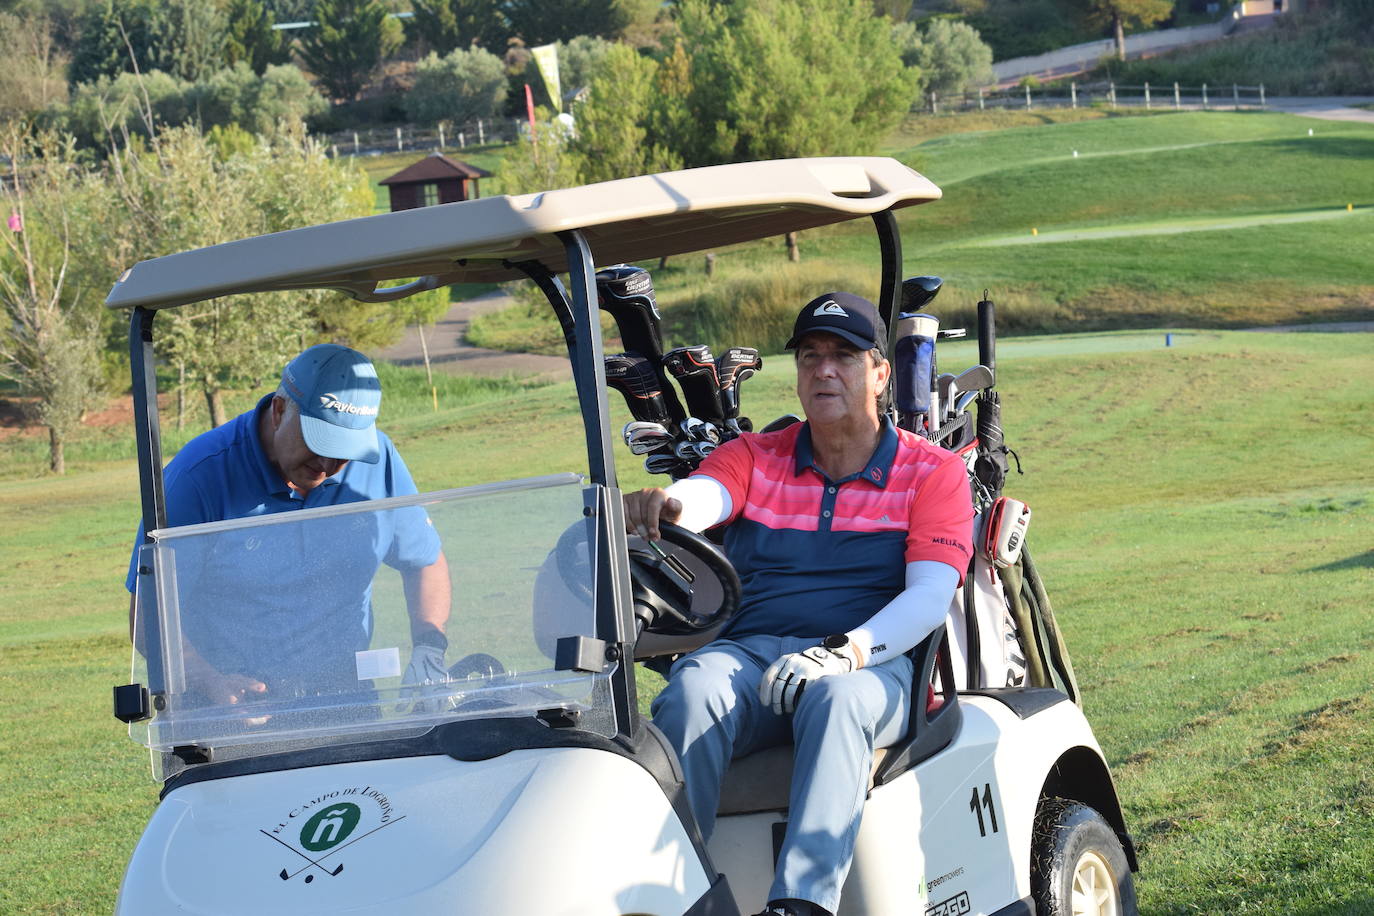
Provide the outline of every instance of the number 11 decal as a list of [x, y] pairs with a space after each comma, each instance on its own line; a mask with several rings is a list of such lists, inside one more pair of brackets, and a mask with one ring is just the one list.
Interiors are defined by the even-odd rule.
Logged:
[[[981, 836], [985, 838], [988, 834], [987, 826], [990, 822], [991, 832], [995, 834], [999, 831], [998, 823], [990, 783], [984, 783], [981, 798], [977, 786], [973, 788], [969, 806], [971, 811], [976, 815]], [[985, 822], [983, 811], [985, 807], [987, 812], [987, 821]]]

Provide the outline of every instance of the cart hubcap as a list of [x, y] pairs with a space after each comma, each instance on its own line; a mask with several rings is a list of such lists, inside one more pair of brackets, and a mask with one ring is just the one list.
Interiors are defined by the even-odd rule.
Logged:
[[1119, 916], [1116, 885], [1110, 868], [1105, 860], [1095, 852], [1086, 852], [1078, 860], [1073, 875], [1071, 898], [1072, 916]]

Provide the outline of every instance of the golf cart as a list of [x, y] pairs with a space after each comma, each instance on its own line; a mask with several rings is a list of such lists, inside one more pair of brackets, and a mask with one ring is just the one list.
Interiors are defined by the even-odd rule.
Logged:
[[[786, 811], [791, 748], [773, 748], [732, 764], [712, 841], [705, 845], [686, 805], [676, 755], [638, 709], [635, 660], [651, 663], [701, 643], [738, 607], [739, 583], [727, 559], [708, 538], [669, 525], [659, 545], [626, 538], [612, 450], [607, 380], [645, 411], [668, 410], [657, 469], [676, 477], [701, 457], [711, 436], [703, 413], [720, 408], [716, 435], [744, 430], [726, 402], [691, 393], [704, 353], [671, 370], [696, 417], [651, 398], [660, 367], [604, 356], [597, 309], [615, 314], [628, 349], [642, 357], [656, 345], [652, 289], [627, 264], [865, 217], [877, 228], [882, 256], [880, 307], [895, 339], [902, 420], [965, 455], [984, 516], [993, 512], [1007, 465], [998, 419], [990, 301], [979, 315], [983, 373], [936, 376], [932, 316], [898, 314], [934, 295], [929, 277], [903, 283], [895, 210], [939, 199], [934, 184], [891, 158], [837, 158], [737, 164], [647, 176], [537, 194], [426, 207], [252, 238], [137, 263], [116, 283], [106, 304], [128, 309], [145, 540], [136, 565], [134, 677], [115, 691], [115, 714], [150, 751], [162, 799], [132, 857], [119, 894], [118, 913], [460, 913], [484, 916], [693, 916], [752, 913], [762, 908]], [[542, 289], [566, 338], [583, 425], [566, 473], [189, 526], [167, 527], [152, 345], [159, 310], [245, 292], [329, 288], [375, 303], [457, 282], [526, 278]], [[878, 756], [840, 914], [1131, 914], [1134, 854], [1108, 769], [1084, 715], [1050, 608], [1015, 527], [1021, 542], [982, 550], [944, 628], [914, 650], [917, 696], [908, 737]], [[410, 633], [403, 585], [394, 569], [343, 562], [348, 547], [418, 513], [437, 531], [452, 572], [449, 678], [418, 688], [401, 682]], [[281, 648], [312, 636], [290, 632], [289, 606], [341, 589], [370, 590], [370, 646], [348, 662], [357, 679], [343, 686], [310, 684], [304, 660]], [[228, 705], [210, 700], [194, 657], [257, 674], [270, 688], [257, 699]], [[289, 610], [274, 618], [253, 605], [264, 591]], [[253, 626], [208, 628], [206, 620], [254, 620]], [[977, 404], [977, 423], [951, 416]]]

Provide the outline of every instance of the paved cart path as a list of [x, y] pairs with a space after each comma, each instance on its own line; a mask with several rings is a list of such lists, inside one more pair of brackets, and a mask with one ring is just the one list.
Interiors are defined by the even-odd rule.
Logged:
[[[454, 304], [433, 327], [424, 331], [433, 370], [454, 374], [541, 376], [561, 380], [571, 378], [571, 368], [567, 358], [524, 353], [514, 353], [475, 347], [466, 342], [466, 333], [473, 317], [513, 305], [514, 300], [502, 290], [494, 290]], [[420, 334], [412, 325], [398, 344], [376, 355], [380, 358], [401, 365], [422, 367], [424, 363]], [[550, 312], [549, 321], [555, 320]]]

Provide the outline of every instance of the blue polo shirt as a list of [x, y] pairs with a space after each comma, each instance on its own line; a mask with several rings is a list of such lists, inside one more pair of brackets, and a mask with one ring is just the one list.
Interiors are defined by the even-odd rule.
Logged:
[[[222, 673], [249, 674], [267, 682], [353, 679], [353, 653], [368, 647], [372, 632], [371, 584], [381, 562], [405, 572], [422, 568], [437, 561], [441, 544], [423, 508], [409, 507], [316, 519], [301, 525], [274, 525], [175, 540], [176, 581], [183, 633], [204, 659]], [[169, 527], [294, 511], [417, 493], [416, 487], [393, 443], [379, 431], [380, 460], [374, 465], [353, 461], [305, 495], [290, 489], [264, 453], [258, 435], [259, 416], [270, 405], [270, 394], [257, 407], [190, 441], [167, 465], [164, 476]], [[141, 522], [125, 587], [133, 590], [143, 530]]]
[[839, 480], [830, 480], [814, 461], [809, 423], [796, 424], [773, 433], [744, 435], [723, 445], [705, 459], [695, 473], [714, 478], [730, 492], [732, 509], [725, 535], [725, 550], [740, 575], [743, 588], [740, 609], [719, 635], [733, 637], [758, 634], [818, 638], [859, 627], [905, 588], [905, 564], [920, 560], [943, 561], [963, 574], [971, 558], [973, 504], [963, 459], [885, 421], [877, 447], [862, 471]]

